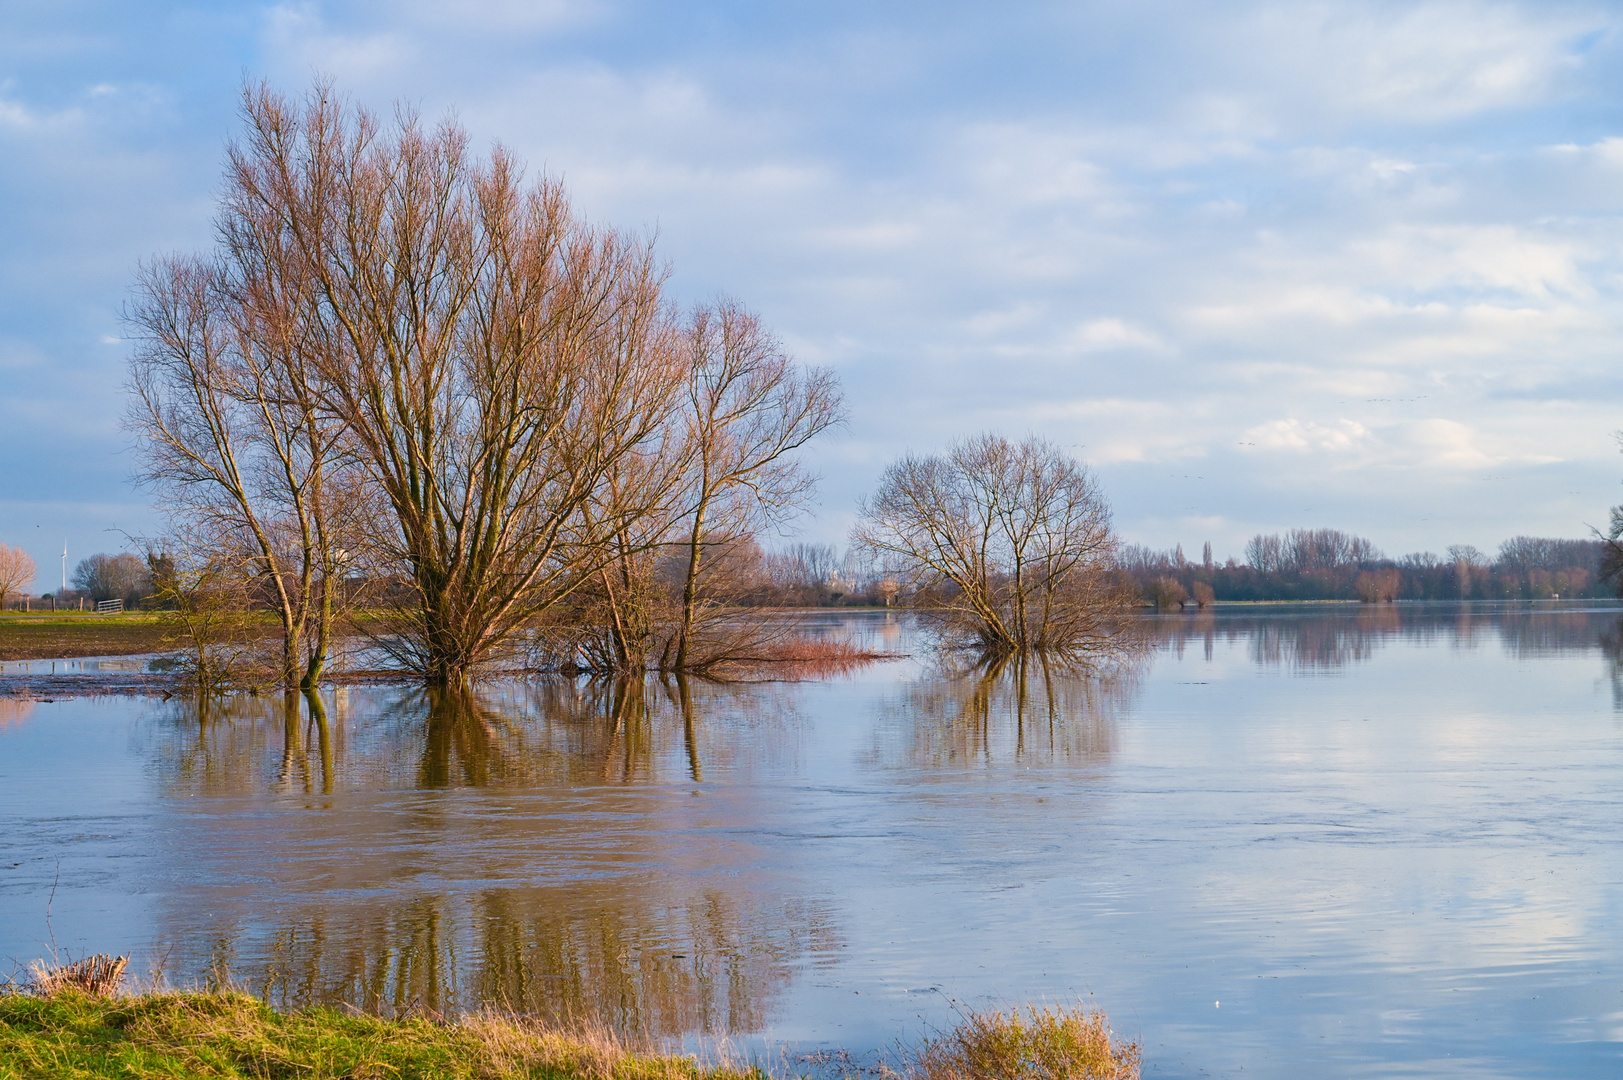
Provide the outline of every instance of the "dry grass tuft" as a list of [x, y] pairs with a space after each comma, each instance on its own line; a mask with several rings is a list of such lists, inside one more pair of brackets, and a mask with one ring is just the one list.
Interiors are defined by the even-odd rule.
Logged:
[[1135, 1080], [1140, 1076], [1141, 1052], [1139, 1044], [1114, 1040], [1103, 1012], [1085, 1008], [1031, 1007], [1024, 1012], [969, 1012], [954, 1030], [925, 1042], [907, 1063], [908, 1080]]
[[755, 654], [731, 658], [709, 674], [724, 679], [730, 678], [812, 679], [847, 674], [878, 661], [898, 658], [898, 654], [868, 650], [851, 641], [802, 635], [791, 635], [763, 644]]
[[129, 957], [96, 954], [71, 963], [51, 966], [39, 960], [30, 966], [31, 979], [28, 987], [37, 995], [49, 998], [65, 991], [76, 991], [94, 998], [109, 997], [118, 992], [129, 962]]
[[465, 1018], [456, 1025], [478, 1049], [474, 1057], [488, 1076], [564, 1076], [586, 1080], [695, 1080], [699, 1075], [717, 1080], [765, 1079], [759, 1072], [740, 1065], [700, 1068], [693, 1058], [662, 1053], [653, 1045], [630, 1042], [602, 1024], [578, 1022], [559, 1028], [498, 1013], [489, 1013]]

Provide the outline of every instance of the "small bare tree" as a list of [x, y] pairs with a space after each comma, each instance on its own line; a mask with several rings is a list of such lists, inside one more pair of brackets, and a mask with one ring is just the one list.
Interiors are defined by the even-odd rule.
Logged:
[[1017, 444], [988, 433], [954, 445], [944, 456], [906, 457], [887, 468], [876, 494], [864, 502], [852, 540], [907, 577], [942, 628], [947, 641], [991, 657], [1033, 652], [1085, 663], [1116, 651], [1124, 640], [1124, 616], [1131, 599], [1112, 576], [1116, 540], [1110, 528], [1109, 510], [1090, 470], [1039, 437]]
[[[288, 687], [314, 687], [321, 677], [333, 632], [335, 591], [344, 547], [342, 522], [358, 500], [339, 445], [342, 422], [318, 409], [312, 388], [313, 348], [298, 326], [302, 299], [288, 282], [286, 261], [238, 235], [218, 264], [180, 257], [156, 261], [143, 269], [128, 317], [139, 342], [130, 366], [128, 428], [136, 434], [143, 463], [139, 479], [156, 490], [176, 537], [209, 537], [216, 549], [191, 556], [210, 566], [203, 576], [216, 577], [223, 567], [241, 567], [260, 580], [282, 627], [281, 681]], [[253, 233], [252, 227], [226, 213], [222, 229], [228, 235]]]
[[1174, 607], [1183, 607], [1189, 599], [1189, 594], [1181, 582], [1169, 575], [1157, 576], [1150, 585], [1150, 598], [1157, 609], [1170, 609]]
[[686, 565], [682, 580], [681, 617], [673, 665], [679, 671], [695, 666], [694, 635], [707, 605], [703, 591], [706, 550], [727, 547], [794, 512], [816, 481], [790, 454], [846, 417], [836, 376], [829, 369], [800, 369], [753, 315], [731, 300], [695, 311], [688, 328], [687, 446], [691, 463], [691, 503], [685, 547]]
[[244, 566], [234, 565], [230, 553], [222, 553], [214, 538], [189, 534], [184, 528], [167, 537], [168, 549], [148, 552], [147, 562], [156, 600], [165, 611], [174, 636], [173, 643], [181, 646], [180, 673], [183, 683], [199, 694], [210, 695], [257, 683], [260, 675], [249, 655], [251, 631], [247, 594], [250, 575]]
[[21, 592], [25, 586], [33, 582], [37, 572], [37, 567], [33, 559], [19, 546], [0, 544], [0, 610], [3, 610], [5, 601], [9, 594]]

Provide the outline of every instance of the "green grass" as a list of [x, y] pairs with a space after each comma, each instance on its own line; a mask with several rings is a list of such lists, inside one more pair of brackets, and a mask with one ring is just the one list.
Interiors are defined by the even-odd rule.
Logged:
[[99, 614], [93, 611], [81, 611], [66, 609], [54, 612], [47, 609], [26, 612], [9, 610], [0, 613], [0, 621], [14, 621], [43, 625], [71, 625], [91, 622], [108, 625], [144, 625], [159, 622], [165, 617], [163, 612], [128, 611], [117, 614]]
[[250, 996], [234, 993], [158, 993], [104, 1000], [70, 992], [47, 998], [14, 994], [0, 997], [0, 1079], [47, 1078], [150, 1080], [200, 1077], [269, 1080], [507, 1080], [511, 1078], [554, 1078], [558, 1080], [765, 1080], [759, 1071], [736, 1067], [702, 1067], [694, 1058], [632, 1050], [609, 1034], [586, 1028], [568, 1034], [509, 1018], [471, 1017], [450, 1024], [423, 1019], [389, 1020], [320, 1008], [281, 1015]]
[[1140, 1076], [1141, 1050], [1139, 1044], [1115, 1038], [1103, 1013], [1095, 1009], [1031, 1006], [1025, 1010], [968, 1012], [961, 1015], [958, 1027], [926, 1042], [908, 1058], [906, 1072], [915, 1080], [1135, 1080]]
[[[104, 999], [66, 990], [51, 997], [0, 992], [0, 1080], [179, 1080], [183, 1078], [252, 1078], [256, 1080], [676, 1080], [768, 1080], [761, 1070], [737, 1065], [703, 1066], [695, 1058], [632, 1047], [601, 1028], [550, 1029], [518, 1018], [487, 1015], [446, 1022], [422, 1018], [390, 1019], [320, 1008], [283, 1015], [248, 995], [231, 992], [165, 992]], [[1140, 1046], [1114, 1038], [1102, 1013], [1084, 1008], [1032, 1008], [1022, 1011], [968, 1013], [956, 1028], [926, 1042], [902, 1061], [899, 1069], [880, 1067], [882, 1080], [1137, 1080], [1140, 1067]]]

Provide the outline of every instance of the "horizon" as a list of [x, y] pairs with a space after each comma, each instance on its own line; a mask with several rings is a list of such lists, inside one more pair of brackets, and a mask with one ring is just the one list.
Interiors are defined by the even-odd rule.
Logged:
[[214, 195], [244, 78], [302, 95], [316, 71], [374, 111], [405, 99], [433, 119], [454, 110], [482, 150], [498, 139], [566, 185], [589, 220], [656, 234], [683, 305], [727, 293], [757, 311], [801, 361], [835, 368], [851, 402], [852, 422], [810, 449], [824, 484], [798, 535], [762, 541], [844, 543], [856, 503], [892, 459], [987, 430], [1048, 436], [1097, 470], [1123, 542], [1240, 558], [1251, 535], [1327, 526], [1368, 538], [1391, 557], [1469, 543], [1490, 554], [1515, 535], [1585, 539], [1618, 500], [1623, 383], [1612, 360], [1623, 314], [1623, 126], [1609, 93], [1623, 75], [1623, 13], [1616, 4], [1273, 4], [1023, 5], [990, 13], [972, 5], [688, 6], [560, 1], [544, 5], [268, 4], [224, 15], [146, 3], [7, 12], [0, 40], [1, 227], [0, 362], [9, 407], [0, 434], [0, 542], [23, 546], [39, 566], [34, 591], [53, 590], [64, 536], [74, 563], [156, 529], [156, 515], [132, 487], [120, 389], [130, 348], [118, 315], [140, 259], [209, 247]]

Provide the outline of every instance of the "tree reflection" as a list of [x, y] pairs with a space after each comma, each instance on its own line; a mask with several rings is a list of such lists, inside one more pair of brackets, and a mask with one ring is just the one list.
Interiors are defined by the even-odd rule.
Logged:
[[681, 775], [701, 783], [708, 767], [736, 768], [745, 760], [775, 760], [794, 750], [789, 734], [800, 722], [792, 687], [779, 684], [717, 684], [685, 677], [666, 680], [547, 680], [493, 684], [477, 690], [418, 687], [340, 690], [328, 695], [176, 699], [155, 710], [159, 772], [176, 794], [219, 795], [264, 791], [285, 794], [330, 794], [345, 783], [358, 788], [404, 784], [419, 790], [516, 786], [651, 783]]
[[710, 890], [675, 903], [640, 894], [593, 889], [498, 888], [461, 897], [417, 896], [366, 909], [318, 907], [282, 922], [270, 934], [260, 961], [245, 960], [242, 937], [232, 943], [233, 977], [278, 1009], [343, 1004], [389, 1015], [419, 1009], [440, 1013], [490, 1005], [549, 1020], [590, 1018], [628, 1035], [661, 1037], [696, 1032], [723, 1034], [757, 1031], [768, 1021], [771, 1001], [789, 981], [801, 955], [834, 951], [841, 943], [825, 912], [796, 900], [751, 909], [750, 897]]
[[223, 796], [261, 790], [285, 794], [332, 794], [340, 749], [323, 700], [316, 694], [292, 694], [282, 698], [201, 696], [171, 700], [160, 707], [157, 715], [162, 736], [153, 743], [159, 769], [171, 790], [191, 795]]
[[[756, 852], [729, 830], [705, 830], [709, 805], [693, 797], [708, 777], [794, 757], [797, 691], [784, 685], [721, 686], [687, 680], [503, 682], [473, 692], [423, 688], [353, 689], [324, 697], [171, 701], [150, 725], [158, 775], [177, 808], [172, 825], [192, 883], [164, 900], [175, 975], [194, 979], [218, 967], [280, 1007], [339, 1002], [383, 1012], [504, 1006], [544, 1017], [593, 1017], [631, 1034], [756, 1031], [806, 950], [838, 947], [826, 916], [787, 896]], [[747, 784], [729, 794], [728, 811], [759, 821], [771, 815], [772, 787]], [[247, 811], [195, 801], [194, 796], [227, 798]]]
[[34, 700], [20, 699], [0, 698], [0, 731], [13, 727], [21, 727], [27, 720], [33, 711], [35, 704]]
[[959, 767], [1027, 761], [1086, 763], [1107, 759], [1115, 750], [1115, 719], [1134, 693], [1137, 673], [1126, 666], [1104, 676], [1017, 655], [964, 673], [934, 673], [910, 685], [902, 699], [887, 710], [871, 759], [882, 766]]
[[1147, 620], [1152, 641], [1181, 657], [1192, 643], [1199, 641], [1207, 660], [1212, 660], [1217, 642], [1244, 648], [1251, 661], [1258, 666], [1290, 669], [1302, 673], [1330, 672], [1371, 660], [1385, 644], [1399, 639], [1409, 644], [1436, 643], [1469, 650], [1493, 639], [1517, 658], [1594, 648], [1617, 617], [1617, 608], [1601, 604], [1572, 607], [1551, 603], [1512, 602], [1501, 605], [1467, 603], [1344, 605], [1282, 609], [1278, 607], [1210, 610]]

